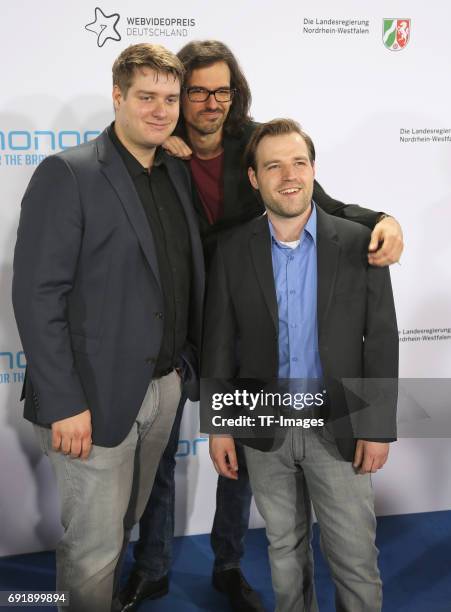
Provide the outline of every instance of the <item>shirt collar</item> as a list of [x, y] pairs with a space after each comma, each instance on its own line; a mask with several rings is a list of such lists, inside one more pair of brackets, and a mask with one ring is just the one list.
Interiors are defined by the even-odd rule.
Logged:
[[[307, 222], [303, 229], [300, 237], [302, 240], [302, 233], [307, 233], [311, 238], [316, 247], [317, 233], [317, 218], [316, 205], [312, 199], [311, 206], [311, 213]], [[271, 222], [268, 216], [268, 223], [272, 241], [280, 245], [280, 241], [276, 238], [275, 234], [274, 229]]]
[[[133, 155], [122, 143], [117, 136], [114, 127], [114, 122], [112, 122], [108, 128], [108, 134], [118, 152], [121, 156], [131, 177], [134, 178], [144, 173], [148, 176], [148, 171]], [[164, 153], [160, 147], [157, 147], [156, 153], [152, 167], [157, 167], [165, 163], [164, 157]]]

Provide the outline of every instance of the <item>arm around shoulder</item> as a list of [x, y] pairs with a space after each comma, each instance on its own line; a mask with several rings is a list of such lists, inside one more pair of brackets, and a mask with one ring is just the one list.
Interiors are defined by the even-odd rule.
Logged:
[[315, 179], [314, 185], [313, 198], [317, 205], [321, 207], [326, 213], [345, 219], [359, 223], [371, 229], [376, 225], [381, 213], [360, 206], [355, 204], [346, 204], [331, 197]]
[[313, 199], [323, 210], [329, 214], [359, 223], [373, 230], [368, 248], [369, 253], [368, 257], [370, 265], [381, 266], [386, 266], [398, 262], [404, 248], [402, 228], [395, 218], [385, 213], [375, 211], [353, 204], [346, 204], [333, 198], [326, 193], [319, 183], [315, 181], [314, 186]]

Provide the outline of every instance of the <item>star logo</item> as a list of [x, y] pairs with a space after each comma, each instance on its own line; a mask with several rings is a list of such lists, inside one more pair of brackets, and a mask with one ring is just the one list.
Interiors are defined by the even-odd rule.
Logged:
[[94, 33], [97, 35], [97, 43], [98, 47], [102, 47], [108, 39], [116, 41], [120, 41], [121, 37], [116, 28], [116, 26], [120, 18], [120, 15], [116, 13], [111, 15], [106, 15], [99, 7], [95, 7], [95, 20], [85, 26], [85, 29]]

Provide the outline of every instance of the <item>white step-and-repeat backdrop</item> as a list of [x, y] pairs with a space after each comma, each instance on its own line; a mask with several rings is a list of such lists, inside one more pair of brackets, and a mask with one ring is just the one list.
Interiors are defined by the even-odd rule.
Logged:
[[[448, 378], [451, 362], [451, 288], [449, 268], [451, 257], [451, 90], [450, 5], [409, 0], [371, 2], [360, 0], [301, 2], [297, 0], [245, 0], [212, 4], [203, 0], [170, 0], [162, 4], [135, 0], [125, 3], [108, 0], [69, 2], [19, 0], [2, 4], [0, 131], [0, 453], [0, 556], [53, 548], [60, 532], [54, 483], [47, 460], [40, 455], [31, 426], [22, 420], [19, 398], [25, 365], [10, 303], [12, 260], [21, 197], [37, 164], [46, 155], [92, 138], [112, 120], [111, 65], [124, 46], [142, 41], [159, 42], [175, 52], [191, 39], [217, 38], [227, 43], [235, 52], [249, 80], [253, 94], [253, 116], [260, 121], [279, 116], [293, 116], [312, 135], [318, 149], [317, 178], [331, 196], [395, 214], [404, 227], [406, 247], [401, 264], [391, 267], [400, 329], [401, 375], [405, 377]], [[405, 438], [392, 447], [390, 462], [375, 479], [379, 514], [409, 513], [451, 508], [451, 443], [444, 437], [431, 439]], [[209, 532], [214, 509], [216, 476], [209, 461], [207, 443], [198, 430], [197, 406], [187, 404], [178, 451], [176, 533]], [[262, 525], [254, 510], [251, 525]]]

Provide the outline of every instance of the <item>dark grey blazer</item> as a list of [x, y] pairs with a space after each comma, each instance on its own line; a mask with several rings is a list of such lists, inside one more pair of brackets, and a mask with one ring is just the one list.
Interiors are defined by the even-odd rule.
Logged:
[[[355, 438], [364, 437], [356, 431], [352, 411], [361, 408], [361, 403], [351, 407], [341, 384], [343, 378], [371, 378], [396, 379], [398, 372], [398, 333], [389, 270], [368, 266], [367, 252], [370, 230], [359, 224], [328, 215], [317, 206], [317, 254], [318, 288], [317, 301], [319, 349], [328, 397], [328, 418], [342, 456], [349, 461], [354, 456]], [[268, 380], [278, 377], [278, 309], [272, 267], [270, 234], [266, 215], [220, 237], [210, 270], [206, 303], [201, 371], [204, 378], [229, 379], [238, 378]], [[385, 430], [394, 431], [396, 396], [391, 385], [388, 403], [384, 404], [384, 414], [372, 415], [370, 431], [378, 419], [387, 420]], [[245, 442], [261, 450], [270, 450], [272, 445], [259, 438]]]
[[[96, 140], [45, 159], [35, 172], [23, 199], [14, 260], [13, 301], [16, 318], [28, 365], [24, 417], [45, 426], [90, 408], [92, 415], [94, 444], [115, 446], [125, 438], [137, 414], [152, 376], [162, 337], [163, 288], [160, 283], [154, 242], [142, 204], [122, 160], [105, 130]], [[185, 213], [192, 245], [192, 283], [189, 338], [182, 355], [191, 377], [186, 389], [192, 399], [196, 399], [196, 352], [200, 343], [204, 281], [203, 257], [196, 216], [192, 207], [190, 179], [184, 164], [167, 156], [167, 169]]]

